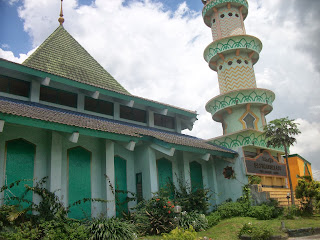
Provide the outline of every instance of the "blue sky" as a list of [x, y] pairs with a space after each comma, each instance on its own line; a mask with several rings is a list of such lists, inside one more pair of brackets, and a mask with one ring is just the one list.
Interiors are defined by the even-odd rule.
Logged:
[[[20, 53], [25, 53], [32, 49], [32, 41], [29, 36], [27, 32], [24, 31], [24, 22], [19, 16], [18, 12], [18, 8], [22, 6], [23, 2], [22, 0], [0, 0], [0, 27], [2, 34], [0, 34], [0, 45], [3, 49], [12, 51], [16, 57]], [[183, 1], [181, 0], [155, 0], [155, 2], [161, 2], [164, 6], [164, 10], [168, 10], [175, 11], [178, 7]], [[190, 9], [201, 12], [203, 5], [201, 0], [188, 0], [184, 2], [186, 2]], [[91, 5], [93, 2], [93, 0], [79, 0], [78, 2], [80, 6], [85, 5]], [[133, 0], [125, 0], [124, 5], [129, 4]]]

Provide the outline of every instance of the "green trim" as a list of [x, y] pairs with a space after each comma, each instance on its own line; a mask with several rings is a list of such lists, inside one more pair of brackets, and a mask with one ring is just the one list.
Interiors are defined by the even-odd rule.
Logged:
[[248, 4], [247, 0], [214, 0], [216, 1], [212, 1], [209, 3], [203, 8], [202, 15], [204, 17], [208, 11], [220, 4], [227, 3], [237, 3], [243, 5], [247, 10], [248, 8]]
[[[214, 156], [218, 156], [228, 158], [234, 158], [238, 155], [237, 153], [233, 153], [225, 152], [217, 150], [212, 150], [194, 147], [181, 145], [169, 143], [153, 138], [154, 139], [150, 139], [151, 137], [147, 138], [149, 140], [147, 141], [152, 141], [152, 142], [161, 146], [165, 148], [175, 148], [175, 149], [180, 151], [191, 152], [201, 154], [205, 154], [209, 153]], [[143, 137], [144, 139], [145, 139], [145, 137]]]
[[[272, 106], [272, 102], [274, 101], [275, 97], [274, 93], [272, 91], [268, 90], [262, 90], [260, 94], [258, 91], [260, 90], [241, 90], [236, 92], [236, 96], [230, 96], [233, 92], [227, 93], [229, 95], [221, 95], [209, 101], [206, 105], [206, 110], [212, 114], [213, 115], [220, 110], [223, 109], [240, 104], [245, 103], [263, 103]], [[268, 97], [268, 91], [270, 95]]]
[[240, 49], [244, 49], [248, 50], [249, 49], [256, 52], [258, 56], [262, 49], [262, 45], [261, 41], [257, 38], [249, 35], [239, 35], [237, 36], [229, 36], [218, 40], [214, 42], [207, 46], [204, 52], [204, 56], [205, 60], [209, 63], [213, 57], [214, 58], [218, 53], [222, 53], [225, 51]]
[[294, 157], [298, 157], [303, 160], [303, 161], [308, 163], [308, 165], [309, 163], [311, 167], [311, 163], [304, 158], [298, 154], [292, 154], [287, 156], [289, 157], [287, 158]]
[[193, 113], [177, 108], [163, 104], [151, 101], [128, 94], [128, 95], [101, 88], [99, 87], [79, 82], [62, 77], [34, 69], [28, 67], [23, 65], [7, 61], [3, 59], [0, 59], [0, 67], [6, 68], [12, 70], [31, 75], [41, 78], [49, 77], [53, 81], [61, 83], [78, 88], [87, 90], [93, 92], [98, 91], [102, 94], [124, 100], [128, 101], [132, 100], [139, 104], [145, 105], [151, 107], [162, 109], [167, 109], [172, 112], [185, 116], [193, 118], [197, 116], [197, 113]]
[[250, 131], [246, 131], [246, 132], [237, 133], [227, 136], [223, 136], [220, 138], [211, 140], [209, 141], [217, 145], [225, 147], [231, 149], [237, 149], [238, 147], [249, 146], [256, 146], [277, 151], [284, 152], [284, 148], [279, 148], [267, 147], [266, 142], [266, 140], [263, 134], [264, 133]]
[[45, 121], [18, 116], [4, 114], [0, 112], [0, 119], [5, 121], [11, 123], [40, 128], [56, 131], [60, 131], [70, 133], [77, 132], [81, 135], [96, 137], [113, 140], [129, 142], [132, 141], [138, 142], [140, 139], [137, 137], [123, 135], [107, 132], [100, 131], [89, 129], [79, 128], [81, 127], [70, 126], [62, 124]]

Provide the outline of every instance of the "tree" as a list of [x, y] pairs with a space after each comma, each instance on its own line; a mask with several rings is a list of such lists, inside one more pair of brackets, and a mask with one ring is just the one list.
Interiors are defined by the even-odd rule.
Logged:
[[320, 200], [320, 182], [319, 182], [312, 180], [311, 176], [301, 176], [299, 180], [298, 179], [298, 184], [295, 190], [296, 196], [296, 198], [301, 199], [301, 208], [304, 213], [311, 214], [313, 213], [313, 206], [314, 208], [313, 202], [317, 208], [319, 208]]
[[295, 120], [291, 120], [286, 117], [287, 118], [276, 119], [272, 121], [271, 121], [265, 126], [264, 127], [264, 133], [267, 143], [266, 143], [268, 147], [271, 146], [279, 148], [280, 147], [284, 147], [285, 154], [286, 160], [286, 165], [287, 169], [290, 188], [291, 194], [291, 201], [292, 205], [295, 205], [295, 203], [293, 191], [291, 178], [289, 165], [288, 160], [288, 151], [289, 147], [293, 145], [296, 141], [295, 135], [297, 135], [301, 133], [297, 125], [299, 125], [293, 121]]

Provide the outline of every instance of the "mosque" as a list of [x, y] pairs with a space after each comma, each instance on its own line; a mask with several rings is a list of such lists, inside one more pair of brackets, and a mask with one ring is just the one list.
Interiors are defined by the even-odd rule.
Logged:
[[[202, 13], [205, 24], [211, 28], [213, 40], [204, 51], [204, 57], [211, 69], [218, 73], [220, 95], [214, 97], [205, 105], [206, 109], [212, 116], [213, 120], [222, 123], [223, 135], [209, 140], [201, 139], [180, 133], [185, 129], [192, 129], [197, 116], [196, 112], [137, 96], [131, 94], [104, 69], [67, 31], [63, 26], [62, 1], [58, 28], [21, 65], [0, 58], [0, 186], [25, 178], [30, 185], [47, 176], [46, 188], [55, 193], [66, 206], [84, 198], [96, 198], [108, 200], [107, 202], [87, 202], [71, 209], [69, 217], [81, 219], [86, 216], [96, 217], [103, 213], [112, 217], [137, 204], [133, 202], [116, 205], [113, 188], [134, 193], [138, 201], [143, 198], [148, 199], [161, 188], [166, 186], [168, 180], [176, 184], [181, 180], [193, 188], [209, 188], [216, 196], [210, 200], [212, 205], [220, 204], [228, 199], [237, 200], [242, 194], [242, 186], [248, 183], [248, 175], [257, 175], [261, 177], [264, 191], [281, 190], [287, 191], [287, 172], [283, 158], [284, 150], [267, 147], [263, 134], [263, 127], [266, 123], [265, 116], [272, 111], [275, 94], [270, 90], [257, 88], [253, 66], [258, 60], [263, 45], [258, 38], [246, 34], [244, 21], [248, 14], [248, 0], [213, 0], [205, 2]], [[16, 188], [0, 193], [0, 204], [8, 204], [13, 196], [21, 194], [24, 190], [23, 183]], [[300, 165], [311, 175], [311, 165], [298, 155], [292, 155], [297, 167], [296, 171], [301, 171]], [[27, 199], [39, 202], [37, 196], [27, 195]], [[127, 194], [123, 193], [119, 195], [120, 201], [125, 202]]]

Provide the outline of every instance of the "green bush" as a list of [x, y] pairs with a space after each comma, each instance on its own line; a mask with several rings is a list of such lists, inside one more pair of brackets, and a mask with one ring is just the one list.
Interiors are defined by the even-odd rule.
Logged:
[[177, 225], [174, 219], [175, 215], [173, 211], [174, 205], [172, 201], [167, 197], [162, 197], [156, 196], [146, 201], [140, 202], [136, 208], [136, 212], [134, 215], [134, 222], [136, 226], [139, 233], [143, 235], [147, 234], [154, 235], [158, 235], [162, 233], [167, 233], [174, 229]]
[[85, 240], [89, 238], [89, 234], [88, 227], [78, 222], [69, 221], [65, 222], [54, 220], [49, 221], [43, 221], [39, 224], [35, 224], [34, 222], [30, 221], [25, 222], [18, 225], [13, 226], [10, 228], [5, 228], [4, 231], [0, 232], [0, 239], [2, 237], [9, 240], [24, 239], [37, 239], [50, 240], [55, 239], [60, 240]]
[[201, 213], [207, 213], [209, 206], [209, 199], [212, 197], [208, 188], [204, 188], [192, 189], [189, 183], [187, 183], [178, 178], [178, 186], [176, 186], [171, 182], [167, 184], [167, 187], [159, 192], [159, 196], [170, 197], [168, 198], [174, 199], [174, 202], [182, 207], [183, 211], [191, 212], [195, 211]]
[[210, 215], [206, 217], [208, 221], [208, 227], [210, 228], [216, 225], [220, 222], [221, 218], [220, 213], [217, 211], [214, 212], [210, 214]]
[[252, 206], [248, 213], [248, 216], [256, 218], [259, 220], [269, 220], [273, 218], [273, 213], [275, 210], [276, 209], [272, 206], [268, 206], [263, 204], [264, 205], [256, 206]]
[[189, 229], [177, 228], [176, 228], [173, 230], [168, 234], [164, 234], [162, 235], [164, 240], [195, 240], [196, 238], [196, 232], [193, 228], [191, 225]]
[[184, 229], [188, 229], [192, 226], [194, 230], [198, 232], [199, 231], [203, 231], [208, 228], [208, 221], [205, 216], [204, 214], [200, 214], [196, 212], [192, 212], [186, 213], [188, 212], [182, 212], [179, 217], [179, 226]]
[[244, 204], [240, 202], [226, 202], [219, 206], [218, 206], [217, 210], [219, 213], [222, 219], [234, 217], [241, 216], [246, 216], [248, 209], [248, 208], [247, 204]]
[[298, 185], [297, 185], [295, 190], [296, 198], [301, 200], [300, 201], [301, 205], [301, 210], [304, 215], [312, 215], [315, 207], [319, 209], [320, 207], [320, 182], [315, 181], [309, 176], [302, 176], [298, 181]]
[[244, 235], [249, 236], [250, 236], [252, 240], [266, 240], [270, 239], [272, 235], [272, 229], [265, 225], [248, 223], [249, 224], [244, 224], [244, 225], [241, 229], [238, 235], [239, 238]]
[[127, 240], [136, 239], [136, 236], [133, 225], [122, 220], [123, 219], [115, 218], [106, 219], [102, 218], [104, 219], [97, 219], [93, 220], [89, 228], [90, 232], [92, 235], [90, 239], [97, 240]]

